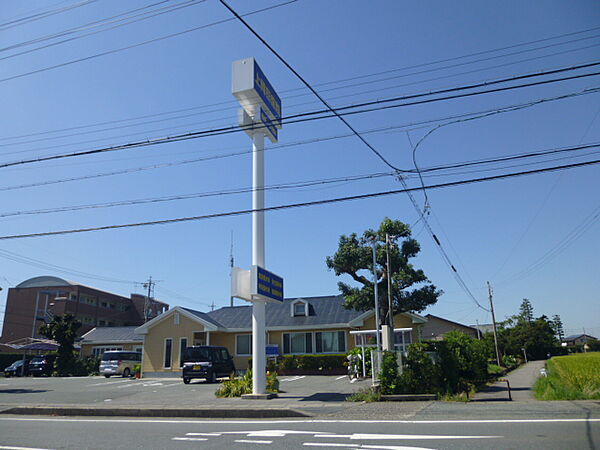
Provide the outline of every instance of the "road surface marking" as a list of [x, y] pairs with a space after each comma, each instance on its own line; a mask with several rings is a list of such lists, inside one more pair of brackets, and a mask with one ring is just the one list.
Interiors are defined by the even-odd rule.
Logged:
[[25, 447], [7, 446], [0, 446], [0, 449], [5, 450], [51, 450], [49, 449], [45, 449], [31, 448]]
[[192, 432], [194, 433], [186, 433], [186, 436], [218, 436], [216, 437], [222, 436], [222, 433], [198, 433]]
[[290, 424], [311, 423], [338, 424], [336, 423], [349, 424], [414, 424], [419, 425], [454, 424], [485, 424], [504, 423], [508, 424], [513, 423], [521, 424], [536, 423], [593, 423], [600, 422], [600, 418], [552, 419], [496, 419], [474, 420], [346, 420], [340, 419], [336, 420], [330, 419], [280, 420], [262, 421], [264, 420], [225, 420], [169, 419], [84, 419], [60, 418], [35, 418], [13, 417], [0, 417], [0, 421], [37, 421], [60, 422], [83, 422], [110, 423], [160, 423], [183, 424], [256, 424], [260, 425], [271, 424]]
[[180, 441], [206, 441], [209, 439], [205, 438], [198, 438], [180, 437], [175, 437], [171, 439], [173, 440]]
[[422, 447], [392, 446], [378, 446], [370, 445], [348, 444], [336, 444], [314, 443], [303, 443], [304, 446], [329, 447], [337, 447], [352, 448], [369, 449], [392, 450], [435, 450], [431, 449]]
[[241, 439], [239, 440], [235, 440], [235, 442], [240, 443], [246, 443], [263, 444], [272, 444], [273, 441], [259, 440], [245, 440]]
[[132, 382], [134, 380], [124, 379], [126, 380], [112, 381], [107, 381], [93, 384], [87, 385], [88, 387], [95, 386], [103, 386], [120, 383], [128, 382]]
[[423, 435], [401, 434], [375, 434], [355, 433], [350, 435], [318, 434], [313, 437], [318, 438], [344, 438], [354, 440], [429, 440], [436, 439], [434, 440], [449, 439], [484, 439], [503, 438], [503, 436], [484, 436], [462, 435]]
[[284, 382], [295, 381], [305, 378], [307, 376], [296, 376], [294, 377], [280, 380], [280, 382]]

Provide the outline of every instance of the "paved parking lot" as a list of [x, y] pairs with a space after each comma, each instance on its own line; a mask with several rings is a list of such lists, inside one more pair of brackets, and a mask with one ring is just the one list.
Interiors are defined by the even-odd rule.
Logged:
[[345, 401], [345, 397], [360, 388], [371, 384], [370, 380], [356, 381], [352, 383], [344, 376], [279, 376], [281, 394], [275, 399], [264, 401], [233, 399], [217, 399], [214, 394], [218, 385], [196, 380], [186, 386], [180, 378], [145, 378], [138, 380], [130, 378], [111, 377], [59, 378], [8, 378], [0, 379], [0, 407], [23, 406], [55, 406], [59, 405], [84, 406], [99, 408], [116, 408], [131, 407], [148, 408], [152, 407], [167, 408], [222, 408], [257, 407], [336, 410], [350, 405]]

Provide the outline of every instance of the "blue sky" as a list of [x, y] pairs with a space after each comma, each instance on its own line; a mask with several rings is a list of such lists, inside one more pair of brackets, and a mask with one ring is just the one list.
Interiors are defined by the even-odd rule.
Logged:
[[[97, 148], [236, 124], [237, 104], [231, 94], [231, 62], [253, 55], [283, 99], [284, 116], [323, 108], [316, 98], [237, 20], [219, 2], [95, 1], [27, 24], [12, 20], [78, 3], [74, 1], [24, 2], [8, 0], [0, 13], [1, 59], [0, 164], [42, 156]], [[302, 0], [248, 16], [247, 21], [307, 80], [335, 107], [595, 62], [600, 54], [600, 6], [594, 1], [564, 2], [379, 2]], [[480, 303], [487, 306], [487, 281], [492, 282], [498, 320], [516, 313], [522, 298], [530, 298], [536, 315], [561, 315], [568, 335], [584, 331], [600, 336], [598, 199], [598, 167], [593, 165], [571, 170], [428, 191], [431, 212], [429, 222], [464, 281]], [[44, 209], [224, 191], [252, 186], [250, 154], [214, 158], [250, 150], [252, 144], [244, 132], [94, 155], [0, 168], [0, 236], [203, 215], [251, 208], [250, 193], [40, 214], [21, 214]], [[229, 305], [229, 253], [232, 233], [236, 265], [247, 269], [251, 262], [251, 216], [239, 216], [166, 225], [23, 239], [0, 240], [0, 312], [4, 309], [7, 289], [32, 276], [53, 275], [125, 295], [144, 290], [139, 283], [151, 276], [158, 281], [155, 296], [169, 303], [202, 310]], [[416, 154], [421, 168], [600, 142], [600, 93], [581, 93], [600, 86], [598, 76], [498, 93], [352, 115], [347, 119], [369, 142], [398, 168], [413, 169], [411, 146], [439, 124], [449, 123], [425, 137]], [[375, 227], [387, 216], [410, 224], [423, 249], [415, 262], [445, 294], [428, 312], [468, 324], [492, 320], [457, 284], [406, 194], [267, 213], [266, 267], [285, 278], [286, 297], [337, 294], [337, 277], [325, 267], [325, 258], [335, 252], [339, 236]], [[357, 138], [337, 119], [326, 119], [283, 126], [278, 147], [267, 142], [267, 185], [387, 173], [389, 169]], [[266, 205], [271, 206], [398, 189], [402, 186], [391, 175], [375, 178], [266, 192]], [[597, 148], [548, 157], [442, 172], [424, 179], [429, 184], [597, 159]], [[135, 15], [180, 6], [177, 10], [88, 36], [96, 27], [63, 37], [76, 40], [18, 55], [56, 40], [5, 50], [11, 46], [141, 8]], [[452, 117], [574, 94], [570, 97], [466, 122], [448, 123]], [[221, 23], [137, 47], [27, 75], [31, 72], [217, 22]], [[279, 4], [274, 1], [229, 2], [241, 14]], [[406, 183], [418, 186], [414, 175]], [[414, 195], [422, 207], [422, 192]]]

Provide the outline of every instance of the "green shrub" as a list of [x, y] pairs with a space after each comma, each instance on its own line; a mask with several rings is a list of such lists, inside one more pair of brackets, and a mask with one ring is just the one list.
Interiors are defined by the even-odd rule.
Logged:
[[441, 385], [440, 368], [438, 364], [435, 364], [429, 354], [425, 351], [426, 347], [422, 344], [412, 344], [404, 361], [402, 374], [399, 376], [398, 387], [399, 393], [413, 393], [417, 394], [424, 393], [438, 393], [441, 389]]
[[[248, 369], [242, 377], [237, 377], [232, 373], [229, 379], [223, 382], [215, 392], [216, 397], [222, 398], [229, 397], [240, 397], [245, 394], [252, 394], [252, 371]], [[275, 393], [279, 393], [279, 383], [276, 372], [267, 374], [266, 387], [267, 392]]]
[[343, 368], [346, 360], [346, 355], [342, 354], [332, 354], [330, 355], [285, 355], [280, 358], [277, 365], [277, 370], [282, 370], [288, 372], [295, 370], [314, 371], [320, 371], [325, 372]]
[[383, 352], [381, 370], [379, 374], [379, 378], [381, 393], [385, 395], [390, 394], [397, 394], [399, 387], [398, 366], [395, 352]]
[[498, 377], [504, 375], [504, 369], [501, 367], [497, 365], [493, 364], [488, 364], [488, 370], [487, 368], [488, 375], [491, 379], [492, 378]]
[[504, 365], [509, 371], [512, 370], [516, 369], [519, 365], [519, 361], [515, 356], [509, 355], [504, 355], [502, 359], [502, 361]]
[[347, 397], [345, 401], [360, 402], [373, 402], [380, 401], [381, 397], [381, 392], [378, 390], [371, 387], [362, 388], [356, 392]]

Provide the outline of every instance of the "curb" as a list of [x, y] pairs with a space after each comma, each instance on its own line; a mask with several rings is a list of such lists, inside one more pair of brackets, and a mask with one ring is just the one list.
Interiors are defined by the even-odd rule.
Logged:
[[253, 409], [171, 409], [148, 408], [146, 409], [126, 408], [109, 409], [97, 408], [72, 407], [14, 407], [0, 411], [0, 414], [29, 415], [83, 416], [108, 416], [131, 417], [173, 417], [237, 419], [256, 418], [278, 418], [301, 417], [311, 417], [307, 414], [293, 409], [277, 409], [273, 408]]

